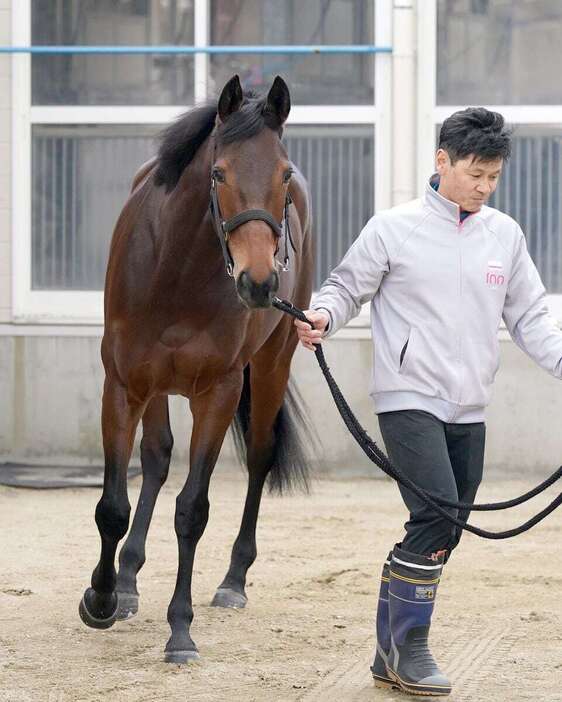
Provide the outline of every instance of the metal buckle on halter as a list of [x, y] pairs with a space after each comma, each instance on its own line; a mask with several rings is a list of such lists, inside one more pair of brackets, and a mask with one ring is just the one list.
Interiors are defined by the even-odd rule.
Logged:
[[227, 263], [226, 267], [226, 271], [229, 277], [234, 278], [233, 266], [231, 263]]
[[287, 272], [290, 270], [288, 257], [285, 257], [284, 261], [282, 262], [277, 259], [276, 260], [277, 265], [278, 265], [282, 272]]

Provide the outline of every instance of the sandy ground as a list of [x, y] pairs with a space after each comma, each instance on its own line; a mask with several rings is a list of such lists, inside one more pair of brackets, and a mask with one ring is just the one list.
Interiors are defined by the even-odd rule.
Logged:
[[[198, 550], [194, 578], [195, 621], [191, 630], [201, 652], [201, 660], [184, 668], [163, 663], [163, 649], [169, 633], [165, 612], [175, 584], [176, 542], [173, 527], [174, 498], [181, 485], [183, 468], [176, 467], [158, 502], [147, 546], [147, 562], [140, 576], [141, 605], [138, 617], [104, 632], [89, 630], [78, 620], [77, 605], [98, 557], [98, 537], [93, 518], [97, 489], [37, 491], [0, 488], [0, 701], [27, 702], [230, 700], [258, 701], [285, 700], [389, 701], [411, 699], [401, 693], [375, 689], [368, 668], [374, 643], [373, 629], [380, 565], [388, 548], [400, 536], [404, 513], [395, 485], [381, 480], [316, 480], [311, 497], [265, 498], [258, 530], [259, 557], [250, 572], [247, 610], [220, 610], [208, 605], [225, 571], [242, 509], [245, 476], [219, 471], [212, 482], [210, 522]], [[467, 534], [447, 567], [440, 588], [432, 632], [433, 652], [454, 683], [453, 701], [562, 700], [562, 514], [561, 510], [530, 532], [511, 541], [485, 541]], [[477, 515], [475, 522], [500, 530], [522, 521], [548, 501], [541, 497], [509, 514]], [[489, 481], [479, 495], [482, 501], [504, 499], [529, 489], [525, 481]], [[130, 484], [131, 503], [137, 497], [140, 480]]]

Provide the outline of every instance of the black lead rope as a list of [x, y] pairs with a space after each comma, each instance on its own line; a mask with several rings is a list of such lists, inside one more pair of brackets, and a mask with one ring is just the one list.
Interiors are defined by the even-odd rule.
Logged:
[[[316, 344], [315, 355], [326, 380], [339, 412], [348, 429], [366, 455], [388, 475], [413, 492], [426, 504], [451, 523], [478, 536], [490, 539], [503, 539], [510, 538], [525, 532], [541, 521], [558, 507], [562, 502], [562, 492], [547, 507], [518, 527], [500, 532], [491, 532], [472, 525], [449, 514], [442, 506], [446, 506], [461, 510], [490, 511], [506, 509], [523, 503], [539, 494], [559, 479], [562, 475], [562, 466], [542, 483], [523, 495], [503, 502], [483, 504], [475, 504], [451, 501], [432, 494], [417, 485], [391, 462], [363, 428], [347, 403], [334, 379], [326, 362], [321, 344]], [[290, 302], [274, 297], [273, 304], [277, 309], [306, 323], [313, 327], [302, 311], [295, 307]]]

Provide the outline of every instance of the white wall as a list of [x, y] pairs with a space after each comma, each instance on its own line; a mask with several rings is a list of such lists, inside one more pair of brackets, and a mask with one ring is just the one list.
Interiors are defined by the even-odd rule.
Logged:
[[[0, 462], [7, 460], [42, 463], [103, 463], [100, 418], [103, 372], [99, 351], [100, 337], [64, 337], [0, 336], [0, 394], [9, 410], [0, 412]], [[508, 472], [539, 475], [551, 472], [562, 463], [562, 434], [559, 427], [562, 414], [562, 384], [537, 367], [510, 341], [501, 341], [502, 364], [497, 377], [493, 400], [487, 415], [488, 430], [486, 464], [490, 475]], [[294, 377], [309, 407], [311, 420], [321, 439], [322, 451], [313, 457], [317, 470], [342, 475], [380, 475], [355, 444], [338, 414], [313, 353], [298, 349], [294, 361]], [[371, 365], [371, 342], [367, 339], [336, 338], [325, 344], [325, 353], [333, 374], [357, 416], [375, 440], [381, 441], [367, 388]], [[175, 438], [174, 460], [187, 466], [188, 444], [191, 424], [187, 400], [174, 396], [171, 400], [172, 427]], [[222, 451], [221, 463], [232, 464], [233, 456], [230, 440]]]
[[[3, 53], [0, 57], [0, 322], [5, 322], [11, 320], [11, 142], [11, 56]], [[0, 0], [0, 45], [9, 45], [11, 41], [11, 0]]]

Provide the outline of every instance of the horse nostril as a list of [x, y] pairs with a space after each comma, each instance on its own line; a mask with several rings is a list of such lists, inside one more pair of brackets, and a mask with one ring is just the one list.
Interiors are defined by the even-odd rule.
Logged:
[[236, 286], [240, 295], [244, 297], [249, 294], [251, 289], [252, 283], [250, 278], [246, 271], [240, 273], [236, 282]]
[[267, 279], [260, 284], [255, 284], [256, 291], [260, 296], [264, 298], [268, 298], [278, 290], [279, 286], [279, 277], [277, 272], [273, 271], [268, 277]]
[[268, 281], [269, 285], [269, 288], [270, 292], [274, 293], [278, 291], [279, 287], [279, 276], [277, 272], [273, 271], [269, 277]]
[[238, 281], [238, 285], [242, 287], [247, 288], [251, 285], [251, 280], [247, 272], [243, 271], [239, 276]]

